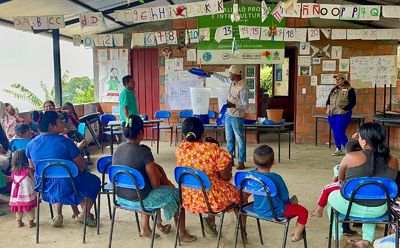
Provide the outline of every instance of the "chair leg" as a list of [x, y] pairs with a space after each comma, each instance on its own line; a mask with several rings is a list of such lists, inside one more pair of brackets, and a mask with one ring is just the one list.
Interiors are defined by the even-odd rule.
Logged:
[[[100, 224], [98, 212], [96, 201], [95, 200], [93, 204], [94, 208], [96, 223], [97, 231], [97, 235], [99, 235], [100, 228]], [[101, 195], [97, 196], [100, 197], [100, 196]]]
[[338, 214], [335, 210], [334, 212], [335, 218], [335, 229], [336, 227], [335, 234], [335, 244], [336, 248], [339, 248], [339, 229], [338, 231], [339, 225], [339, 221]]
[[241, 218], [240, 211], [237, 215], [237, 218], [235, 228], [235, 235], [234, 248], [238, 247], [237, 246], [238, 232], [240, 227], [239, 226], [239, 219]]
[[108, 206], [109, 210], [109, 215], [111, 221], [112, 216], [111, 209], [111, 204], [110, 195], [111, 194], [107, 193]]
[[241, 235], [243, 246], [246, 247], [247, 240], [245, 231], [245, 227], [244, 227], [242, 222], [242, 218], [240, 216], [239, 221], [239, 228], [241, 232]]
[[116, 208], [114, 205], [113, 210], [111, 222], [111, 225], [109, 239], [109, 243], [108, 247], [111, 248], [112, 240], [113, 231], [114, 227], [114, 224], [116, 212]]
[[100, 227], [100, 221], [101, 205], [101, 194], [102, 196], [101, 191], [98, 195], [98, 199], [97, 202], [98, 200], [97, 206], [98, 204], [97, 215], [97, 225], [98, 233], [99, 235]]
[[52, 205], [49, 203], [49, 207], [50, 211], [51, 220], [53, 220], [54, 216]]
[[260, 221], [257, 217], [256, 221], [257, 219], [257, 223], [259, 235], [261, 245], [263, 245], [263, 240], [261, 227], [260, 222]]
[[101, 145], [102, 153], [104, 153], [104, 144], [103, 146], [104, 142], [104, 135], [103, 133], [101, 140]]
[[222, 234], [222, 230], [224, 218], [225, 212], [222, 212], [220, 223], [220, 225], [218, 233], [217, 244], [217, 248], [219, 248], [220, 241]]
[[385, 224], [384, 231], [384, 236], [387, 236], [388, 230], [388, 228], [389, 224]]
[[171, 126], [170, 132], [171, 130], [170, 139], [170, 146], [172, 146], [173, 138], [173, 129]]
[[141, 231], [140, 224], [138, 214], [139, 213], [135, 212], [136, 223], [137, 225], [139, 235], [140, 237]]
[[83, 234], [83, 243], [85, 243], [86, 239], [86, 233], [87, 221], [87, 217], [88, 213], [87, 212], [88, 199], [87, 197], [85, 198], [84, 211], [83, 209], [84, 213], [84, 219]]
[[[180, 204], [178, 211], [178, 215], [176, 227], [176, 234], [174, 248], [176, 248], [178, 243], [179, 235], [179, 231], [180, 215], [182, 210], [182, 206]], [[180, 239], [179, 242], [180, 244]]]
[[397, 216], [394, 218], [396, 219], [395, 224], [396, 228], [395, 231], [396, 229], [395, 234], [395, 248], [399, 248], [399, 220]]
[[333, 209], [331, 209], [330, 218], [330, 223], [328, 239], [328, 248], [331, 248], [332, 237], [333, 225]]
[[285, 227], [283, 240], [282, 247], [283, 248], [287, 247], [286, 246], [287, 238], [288, 234], [288, 230], [290, 221], [290, 219], [286, 222]]
[[199, 216], [201, 227], [203, 238], [205, 237], [204, 225], [202, 215], [203, 214], [199, 213]]
[[151, 147], [153, 145], [154, 137], [154, 130], [152, 127], [152, 131], [151, 142]]
[[303, 234], [303, 236], [304, 248], [307, 248], [307, 242], [306, 229], [304, 229]]
[[40, 193], [38, 193], [37, 199], [36, 216], [36, 243], [39, 243], [39, 230], [40, 214]]
[[157, 219], [160, 217], [158, 217], [159, 211], [156, 211], [155, 218], [153, 220], [153, 224], [152, 237], [151, 241], [150, 248], [153, 248], [155, 236], [156, 228]]

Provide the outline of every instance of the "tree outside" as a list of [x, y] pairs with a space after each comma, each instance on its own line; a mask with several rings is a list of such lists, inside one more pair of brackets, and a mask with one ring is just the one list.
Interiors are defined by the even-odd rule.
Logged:
[[273, 74], [273, 66], [271, 65], [261, 65], [260, 72], [260, 82], [261, 92], [262, 90], [263, 94], [267, 94], [270, 98], [272, 96], [272, 92]]
[[[69, 73], [67, 70], [62, 76], [62, 90], [63, 102], [71, 102], [75, 104], [94, 102], [94, 81], [87, 77], [76, 77], [69, 79]], [[32, 92], [32, 91], [21, 84], [17, 83], [12, 84], [10, 89], [4, 89], [3, 91], [17, 99], [29, 102], [33, 105], [38, 108], [42, 108], [44, 101], [49, 100], [55, 100], [55, 92], [54, 85], [51, 89], [44, 83], [40, 81], [40, 86], [45, 95], [45, 99], [42, 99]]]

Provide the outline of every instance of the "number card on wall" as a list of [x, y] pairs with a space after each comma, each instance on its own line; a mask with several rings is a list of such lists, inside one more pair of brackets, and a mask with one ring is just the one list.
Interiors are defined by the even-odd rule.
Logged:
[[104, 46], [109, 47], [113, 47], [113, 35], [111, 34], [104, 34], [103, 36], [102, 34]]
[[132, 37], [131, 47], [139, 46], [143, 46], [144, 44], [144, 33], [134, 33], [133, 32]]
[[178, 42], [177, 34], [176, 30], [172, 30], [174, 31], [167, 31], [165, 32], [167, 43], [168, 44], [177, 44]]
[[222, 26], [218, 28], [217, 29], [215, 33], [215, 39], [218, 43], [222, 40], [227, 39], [232, 39], [233, 37], [232, 26], [230, 25], [226, 25], [228, 26]]
[[103, 36], [101, 35], [95, 35], [93, 36], [92, 36], [94, 43], [95, 46], [104, 46]]
[[309, 28], [308, 31], [308, 41], [313, 41], [320, 40], [320, 29], [318, 28]]
[[285, 28], [284, 31], [284, 41], [297, 41], [296, 34], [296, 28]]
[[252, 40], [259, 40], [260, 38], [261, 31], [261, 27], [257, 26], [250, 26], [249, 29], [249, 38]]
[[158, 44], [165, 44], [166, 42], [166, 40], [165, 31], [158, 31], [160, 32], [155, 32], [156, 42]]
[[83, 36], [83, 41], [84, 47], [94, 47], [94, 42], [92, 36]]
[[190, 29], [188, 30], [187, 31], [189, 36], [190, 42], [191, 43], [198, 43], [199, 41], [199, 30], [197, 29]]
[[240, 38], [242, 39], [249, 38], [249, 26], [240, 25], [238, 26], [239, 30]]
[[202, 41], [210, 41], [210, 28], [200, 28], [199, 31], [199, 40]]
[[122, 33], [120, 34], [113, 34], [114, 44], [114, 45], [119, 47], [123, 46], [123, 40], [124, 38]]
[[157, 45], [157, 43], [156, 36], [154, 32], [148, 32], [146, 33], [145, 34], [145, 38], [144, 36], [145, 42], [144, 46], [153, 46]]

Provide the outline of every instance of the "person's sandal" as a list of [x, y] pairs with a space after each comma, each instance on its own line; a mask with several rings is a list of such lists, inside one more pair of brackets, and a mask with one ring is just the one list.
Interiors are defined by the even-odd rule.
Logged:
[[58, 215], [54, 217], [52, 221], [52, 225], [55, 227], [61, 227], [63, 224], [63, 215]]
[[164, 226], [163, 226], [160, 228], [157, 229], [162, 232], [164, 234], [168, 234], [170, 231], [172, 226], [170, 225], [172, 224], [168, 224]]
[[[87, 226], [92, 227], [96, 227], [97, 225], [97, 221], [89, 215], [87, 218], [87, 223], [86, 221]], [[77, 222], [83, 224], [84, 224], [84, 218], [80, 219], [82, 218], [78, 218], [80, 217], [78, 216], [75, 217], [75, 222]]]
[[205, 223], [204, 227], [205, 231], [209, 234], [215, 237], [219, 236], [218, 235], [218, 232], [216, 228], [216, 225], [215, 224], [211, 224], [209, 221], [208, 217], [204, 217], [203, 219], [204, 225]]

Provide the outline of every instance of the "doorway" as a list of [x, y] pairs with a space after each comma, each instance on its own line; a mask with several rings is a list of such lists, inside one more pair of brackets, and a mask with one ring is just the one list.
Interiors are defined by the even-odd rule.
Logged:
[[289, 47], [285, 49], [285, 55], [284, 64], [274, 65], [260, 65], [260, 79], [258, 101], [257, 116], [266, 116], [266, 109], [284, 109], [283, 118], [287, 122], [295, 122], [296, 84], [297, 79], [296, 58], [297, 47]]

